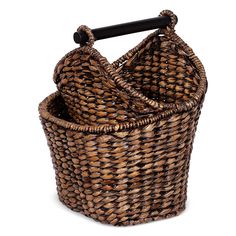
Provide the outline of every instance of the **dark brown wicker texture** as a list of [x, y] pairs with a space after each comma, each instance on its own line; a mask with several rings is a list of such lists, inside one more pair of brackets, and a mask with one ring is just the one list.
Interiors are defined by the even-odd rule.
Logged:
[[207, 87], [207, 83], [204, 69], [201, 63], [190, 48], [174, 33], [175, 17], [171, 11], [164, 11], [160, 14], [169, 14], [172, 19], [172, 24], [165, 29], [153, 33], [137, 46], [112, 64], [108, 63], [92, 46], [93, 38], [88, 28], [82, 27], [90, 36], [90, 41], [87, 45], [74, 50], [65, 56], [58, 64], [55, 70], [54, 79], [60, 92], [51, 95], [42, 102], [39, 107], [40, 116], [47, 139], [56, 173], [57, 188], [60, 200], [71, 209], [82, 213], [101, 222], [117, 225], [129, 225], [146, 222], [178, 215], [185, 207], [187, 182], [191, 150], [198, 120]]

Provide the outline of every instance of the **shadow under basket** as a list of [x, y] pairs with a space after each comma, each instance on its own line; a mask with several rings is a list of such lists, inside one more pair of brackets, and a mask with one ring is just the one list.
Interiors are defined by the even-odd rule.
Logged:
[[[203, 66], [192, 50], [174, 31], [173, 26], [153, 33], [149, 36], [139, 45], [111, 64], [93, 48], [91, 43], [74, 50], [65, 56], [57, 65], [54, 76], [59, 91], [49, 96], [40, 103], [39, 108], [40, 117], [50, 150], [56, 175], [56, 182], [59, 199], [69, 208], [101, 222], [116, 225], [132, 225], [170, 217], [177, 215], [183, 211], [185, 207], [190, 156], [195, 133], [201, 109], [207, 88], [207, 82]], [[91, 31], [87, 27], [82, 27], [88, 34], [93, 39]], [[170, 15], [171, 19], [176, 19], [170, 11], [163, 12]]]

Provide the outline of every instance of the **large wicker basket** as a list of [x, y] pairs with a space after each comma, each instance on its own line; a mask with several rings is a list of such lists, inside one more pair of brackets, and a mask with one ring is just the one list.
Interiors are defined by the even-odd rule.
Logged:
[[128, 225], [146, 222], [178, 215], [185, 208], [187, 183], [190, 157], [193, 141], [200, 112], [207, 87], [207, 83], [204, 69], [201, 63], [190, 48], [174, 32], [175, 17], [169, 10], [161, 13], [171, 15], [172, 24], [164, 30], [159, 30], [153, 33], [137, 46], [112, 64], [111, 64], [92, 47], [92, 33], [87, 27], [81, 27], [89, 34], [90, 42], [66, 55], [58, 64], [55, 70], [54, 80], [57, 84], [59, 91], [46, 98], [39, 106], [40, 117], [48, 141], [55, 170], [58, 194], [61, 201], [72, 210], [78, 211], [98, 221], [115, 225]]

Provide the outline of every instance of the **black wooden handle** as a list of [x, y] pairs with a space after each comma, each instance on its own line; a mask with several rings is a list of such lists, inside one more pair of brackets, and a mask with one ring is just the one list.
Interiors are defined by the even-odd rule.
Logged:
[[[95, 40], [105, 39], [107, 38], [119, 36], [133, 33], [160, 28], [164, 28], [170, 24], [172, 19], [168, 16], [160, 16], [158, 17], [152, 18], [131, 22], [99, 28], [93, 29], [92, 28], [92, 32], [95, 38]], [[74, 40], [75, 42], [83, 45], [88, 41], [88, 37], [86, 33], [84, 31], [80, 30], [80, 31], [74, 33]]]

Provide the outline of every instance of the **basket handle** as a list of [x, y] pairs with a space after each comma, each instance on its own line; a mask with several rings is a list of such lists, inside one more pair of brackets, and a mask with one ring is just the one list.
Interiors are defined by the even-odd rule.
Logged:
[[[152, 18], [137, 21], [131, 22], [115, 25], [99, 28], [93, 29], [91, 30], [94, 38], [94, 40], [98, 40], [125, 35], [138, 32], [160, 28], [165, 28], [169, 26], [170, 28], [174, 28], [174, 27], [178, 20], [176, 15], [175, 15], [171, 12], [173, 14], [169, 14], [170, 10], [165, 10], [161, 12], [160, 16]], [[90, 38], [83, 28], [79, 28], [74, 34], [74, 39], [75, 43], [77, 43], [81, 45], [85, 45], [89, 40]]]

